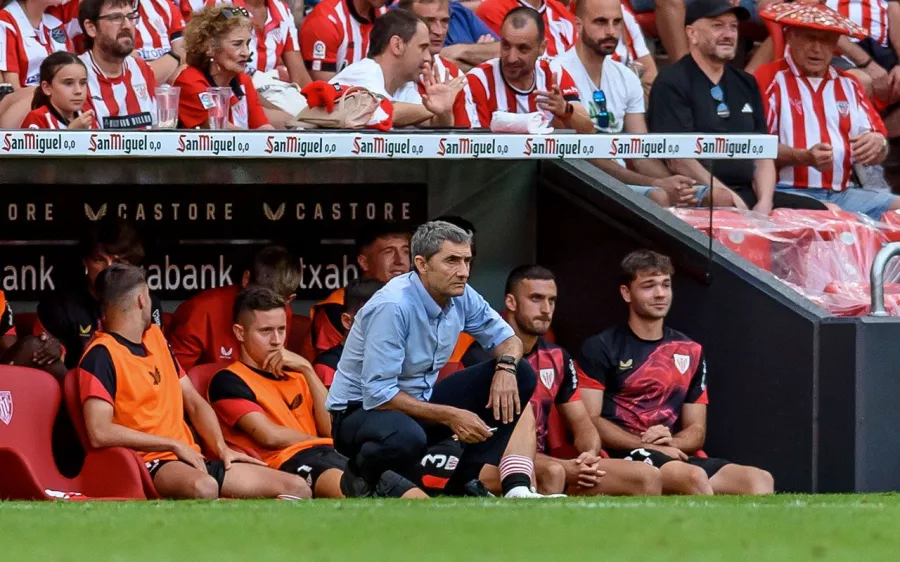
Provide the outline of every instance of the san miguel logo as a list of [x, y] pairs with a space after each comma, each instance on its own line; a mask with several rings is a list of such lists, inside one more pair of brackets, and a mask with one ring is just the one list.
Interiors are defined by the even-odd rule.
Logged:
[[523, 152], [524, 156], [541, 155], [552, 155], [561, 159], [566, 157], [579, 156], [588, 156], [594, 153], [594, 146], [590, 144], [584, 143], [580, 140], [574, 141], [569, 141], [551, 137], [536, 139], [529, 137], [525, 141], [525, 148]]
[[382, 136], [356, 136], [354, 138], [351, 153], [355, 155], [375, 155], [391, 157], [398, 155], [421, 155], [424, 149], [422, 145], [417, 143], [413, 143], [410, 139], [396, 141]]
[[694, 153], [699, 156], [724, 155], [729, 157], [749, 155], [759, 155], [762, 151], [762, 146], [754, 143], [750, 140], [739, 142], [731, 141], [721, 137], [710, 138], [702, 137], [697, 137]]
[[250, 148], [248, 142], [239, 142], [237, 138], [233, 135], [229, 136], [204, 134], [183, 134], [178, 136], [177, 152], [182, 153], [209, 154], [217, 155], [221, 153], [244, 153], [248, 152]]
[[301, 156], [330, 154], [336, 152], [336, 144], [332, 143], [325, 143], [323, 137], [310, 141], [306, 141], [295, 135], [289, 135], [285, 136], [268, 136], [266, 142], [266, 146], [264, 150], [265, 154], [276, 154], [297, 155]]
[[610, 157], [621, 157], [641, 155], [646, 158], [655, 157], [662, 157], [673, 154], [678, 152], [678, 147], [674, 145], [670, 145], [665, 139], [657, 142], [648, 142], [641, 138], [637, 137], [633, 137], [624, 142], [619, 138], [612, 138], [610, 142]]
[[441, 137], [438, 144], [437, 156], [447, 156], [454, 155], [479, 157], [485, 155], [500, 155], [507, 154], [509, 150], [509, 146], [504, 143], [500, 143], [495, 139], [476, 140], [468, 137], [453, 138]]
[[6, 133], [4, 136], [2, 150], [5, 152], [23, 152], [44, 154], [49, 151], [65, 151], [75, 149], [76, 145], [75, 140], [64, 140], [62, 135], [41, 133], [24, 132], [22, 133]]
[[133, 152], [142, 152], [147, 153], [160, 150], [162, 144], [158, 141], [151, 141], [147, 135], [140, 135], [116, 133], [95, 133], [90, 136], [89, 142], [88, 151], [93, 153], [98, 152], [109, 152], [129, 154]]

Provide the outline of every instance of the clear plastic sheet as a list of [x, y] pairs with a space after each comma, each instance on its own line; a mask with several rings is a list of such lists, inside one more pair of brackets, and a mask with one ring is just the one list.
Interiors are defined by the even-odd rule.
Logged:
[[[865, 216], [841, 211], [820, 211], [777, 209], [769, 216], [757, 213], [732, 209], [715, 209], [710, 229], [710, 209], [690, 208], [672, 208], [671, 212], [695, 228], [702, 231], [755, 265], [771, 273], [785, 284], [834, 315], [855, 316], [868, 314], [871, 306], [869, 275], [875, 256], [885, 243], [900, 241], [900, 212], [887, 212], [879, 223]], [[891, 262], [885, 272], [885, 309], [891, 315], [900, 316], [900, 259]]]

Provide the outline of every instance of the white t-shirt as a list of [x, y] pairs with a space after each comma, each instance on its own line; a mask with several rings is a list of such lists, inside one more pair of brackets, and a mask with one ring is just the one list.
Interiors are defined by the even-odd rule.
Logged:
[[332, 84], [338, 84], [344, 86], [357, 86], [366, 88], [369, 91], [392, 101], [394, 96], [387, 93], [383, 71], [379, 64], [374, 60], [370, 58], [364, 58], [358, 62], [351, 64], [328, 81]]
[[[568, 72], [574, 81], [579, 93], [581, 103], [587, 110], [593, 121], [597, 132], [611, 134], [621, 133], [624, 127], [624, 118], [626, 114], [645, 113], [644, 94], [640, 80], [632, 70], [623, 64], [614, 60], [609, 56], [605, 57], [601, 77], [601, 83], [599, 87], [592, 80], [578, 56], [576, 49], [573, 48], [556, 58], [557, 62]], [[607, 112], [609, 113], [609, 126], [603, 129], [599, 127], [595, 118], [598, 109], [593, 100], [593, 92], [602, 90], [606, 99]]]

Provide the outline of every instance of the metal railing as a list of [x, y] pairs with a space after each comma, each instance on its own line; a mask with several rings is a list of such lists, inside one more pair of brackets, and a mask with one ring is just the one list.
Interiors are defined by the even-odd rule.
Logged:
[[884, 272], [891, 259], [900, 254], [900, 242], [894, 242], [885, 245], [878, 253], [874, 259], [870, 273], [871, 307], [870, 316], [883, 317], [889, 316], [884, 307]]

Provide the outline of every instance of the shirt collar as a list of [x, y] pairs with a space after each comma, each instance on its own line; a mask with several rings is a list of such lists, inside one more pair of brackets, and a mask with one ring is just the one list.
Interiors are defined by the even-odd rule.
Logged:
[[[792, 59], [790, 47], [786, 45], [784, 57], [789, 68], [794, 75], [798, 77], [806, 77], [806, 75], [802, 74], [800, 70]], [[829, 65], [828, 71], [822, 79], [833, 79], [837, 77], [837, 73], [835, 69], [832, 65]]]
[[[542, 14], [546, 11], [547, 5], [546, 0], [542, 0], [540, 7], [535, 10]], [[529, 3], [523, 0], [518, 0], [519, 6], [526, 7], [534, 9]]]
[[[241, 98], [245, 95], [241, 88], [240, 81], [236, 75], [228, 84], [237, 98]], [[203, 74], [205, 78], [210, 85], [216, 85], [208, 69], [204, 69]]]
[[[411, 282], [424, 306], [429, 319], [437, 319], [445, 310], [441, 308], [438, 304], [425, 288], [417, 272], [410, 272]], [[449, 310], [453, 305], [453, 299], [451, 298], [448, 303], [446, 310]]]
[[355, 8], [352, 0], [345, 0], [349, 12], [351, 16], [358, 22], [362, 24], [371, 24], [374, 20], [376, 16], [376, 13], [374, 9], [369, 14], [370, 20], [363, 17], [357, 12]]

